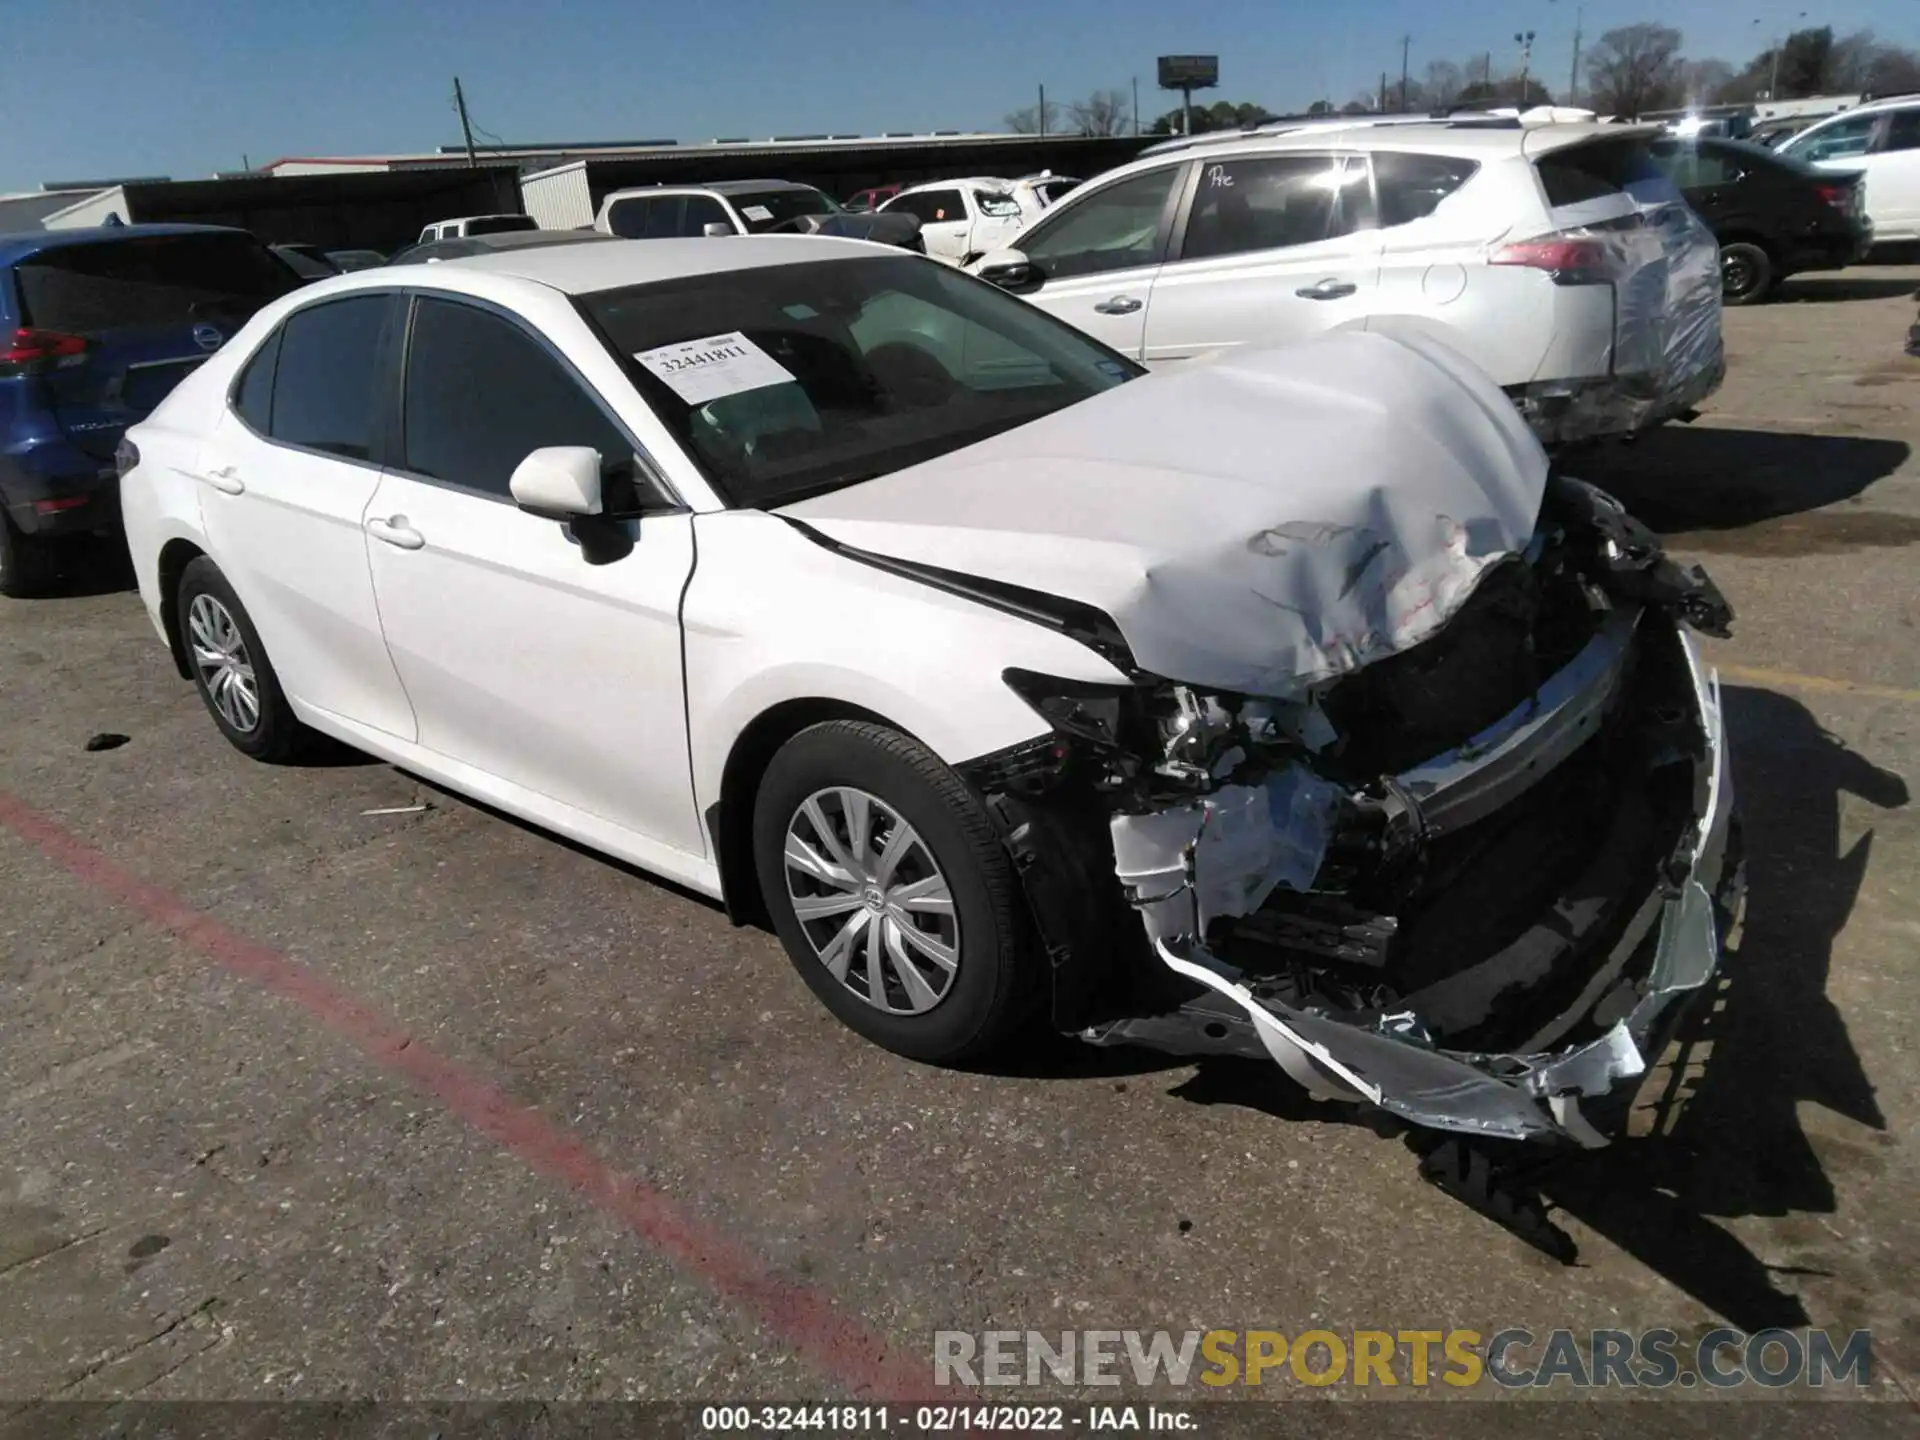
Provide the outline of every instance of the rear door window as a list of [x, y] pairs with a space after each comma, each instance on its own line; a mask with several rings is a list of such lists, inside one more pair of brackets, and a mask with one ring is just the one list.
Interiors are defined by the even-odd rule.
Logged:
[[396, 297], [378, 294], [324, 302], [294, 312], [282, 326], [268, 433], [274, 440], [351, 459], [370, 460], [374, 454], [384, 328], [399, 302]]
[[1881, 146], [1882, 151], [1903, 151], [1920, 150], [1920, 107], [1896, 111], [1891, 118], [1886, 135]]
[[608, 209], [608, 228], [613, 235], [624, 238], [643, 238], [650, 222], [650, 211], [655, 202], [654, 197], [632, 197], [614, 202]]
[[898, 196], [885, 207], [888, 211], [905, 211], [917, 217], [925, 224], [964, 221], [967, 217], [964, 200], [959, 189], [940, 189], [912, 193]]
[[647, 210], [644, 229], [638, 233], [644, 238], [652, 239], [677, 237], [685, 233], [683, 222], [687, 199], [683, 194], [653, 197]]
[[1425, 218], [1472, 177], [1480, 167], [1477, 162], [1453, 156], [1382, 151], [1372, 155], [1380, 225], [1387, 228]]
[[1373, 223], [1365, 164], [1338, 155], [1305, 153], [1243, 158], [1203, 164], [1180, 255], [1189, 260], [1301, 246], [1346, 235]]
[[1867, 154], [1878, 118], [1876, 114], [1855, 114], [1812, 128], [1790, 142], [1787, 151], [1797, 159], [1810, 163]]
[[696, 195], [688, 197], [680, 233], [690, 237], [702, 237], [705, 233], [705, 226], [711, 223], [725, 224], [730, 232], [737, 230], [724, 207], [717, 199], [707, 195]]
[[238, 233], [139, 237], [49, 249], [15, 266], [25, 325], [83, 336], [130, 328], [188, 327], [202, 320], [232, 328], [270, 301], [300, 286], [301, 278], [253, 236]]

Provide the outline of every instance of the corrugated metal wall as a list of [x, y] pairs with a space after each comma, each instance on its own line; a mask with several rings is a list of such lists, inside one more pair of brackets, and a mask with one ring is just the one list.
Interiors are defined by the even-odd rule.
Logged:
[[577, 163], [521, 179], [521, 199], [526, 213], [536, 219], [542, 229], [562, 230], [591, 227], [596, 217], [585, 164]]

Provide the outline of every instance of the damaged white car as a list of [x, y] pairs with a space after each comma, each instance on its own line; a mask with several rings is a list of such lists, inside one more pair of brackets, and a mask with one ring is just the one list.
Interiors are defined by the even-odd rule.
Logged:
[[773, 922], [807, 985], [853, 1029], [907, 1056], [954, 1063], [1015, 1041], [1037, 1017], [1099, 1042], [1270, 1056], [1314, 1092], [1368, 1101], [1420, 1124], [1482, 1136], [1603, 1141], [1605, 1099], [1632, 1087], [1687, 999], [1713, 975], [1739, 878], [1718, 690], [1686, 632], [1726, 629], [1725, 602], [1601, 493], [1560, 477], [1501, 390], [1451, 350], [1359, 332], [1155, 376], [1059, 321], [951, 268], [854, 241], [747, 237], [533, 249], [321, 282], [267, 308], [180, 387], [122, 447], [123, 507], [143, 601], [222, 733], [247, 755], [286, 760], [317, 730]]

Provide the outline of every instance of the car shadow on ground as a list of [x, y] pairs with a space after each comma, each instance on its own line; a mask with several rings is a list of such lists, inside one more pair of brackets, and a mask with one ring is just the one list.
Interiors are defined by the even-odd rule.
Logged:
[[41, 594], [44, 599], [63, 599], [99, 596], [130, 591], [136, 588], [136, 579], [124, 535], [114, 534], [66, 537], [55, 542], [54, 558], [55, 575]]
[[1642, 521], [1661, 533], [1732, 530], [1849, 501], [1905, 464], [1911, 447], [1900, 441], [1855, 436], [1807, 434], [1695, 425], [1668, 425], [1625, 445], [1604, 446], [1565, 457], [1564, 470], [1614, 494]]
[[[1801, 1121], [1801, 1106], [1814, 1104], [1890, 1141], [1875, 1089], [1826, 990], [1834, 942], [1846, 924], [1869, 864], [1871, 831], [1841, 852], [1840, 797], [1851, 794], [1882, 810], [1908, 804], [1907, 781], [1840, 744], [1799, 703], [1771, 691], [1730, 687], [1723, 692], [1744, 819], [1750, 891], [1742, 933], [1713, 994], [1703, 996], [1635, 1099], [1627, 1137], [1604, 1150], [1557, 1156], [1523, 1147], [1487, 1151], [1515, 1180], [1510, 1198], [1537, 1217], [1508, 1227], [1562, 1261], [1577, 1259], [1573, 1240], [1554, 1223], [1556, 1212], [1579, 1221], [1736, 1326], [1748, 1330], [1810, 1324], [1803, 1303], [1777, 1279], [1819, 1266], [1772, 1267], [1719, 1222], [1747, 1217], [1821, 1216], [1837, 1212], [1836, 1188]], [[1284, 1120], [1347, 1123], [1402, 1137], [1418, 1152], [1432, 1154], [1433, 1138], [1368, 1108], [1315, 1102], [1284, 1080], [1274, 1065], [1210, 1060], [1171, 1093], [1194, 1103], [1250, 1105]], [[1829, 1157], [1852, 1149], [1825, 1145]]]
[[1793, 276], [1784, 281], [1772, 302], [1777, 304], [1842, 302], [1913, 296], [1920, 292], [1920, 272], [1908, 277], [1882, 278], [1849, 277], [1843, 274]]

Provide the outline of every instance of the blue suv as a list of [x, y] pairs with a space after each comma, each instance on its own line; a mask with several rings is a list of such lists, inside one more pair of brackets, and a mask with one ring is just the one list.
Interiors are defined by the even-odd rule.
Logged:
[[262, 306], [303, 283], [263, 242], [246, 231], [212, 226], [147, 225], [0, 235], [0, 595], [30, 595], [54, 574], [53, 545], [64, 535], [112, 530], [119, 520], [116, 450], [125, 429], [146, 417], [173, 387]]

